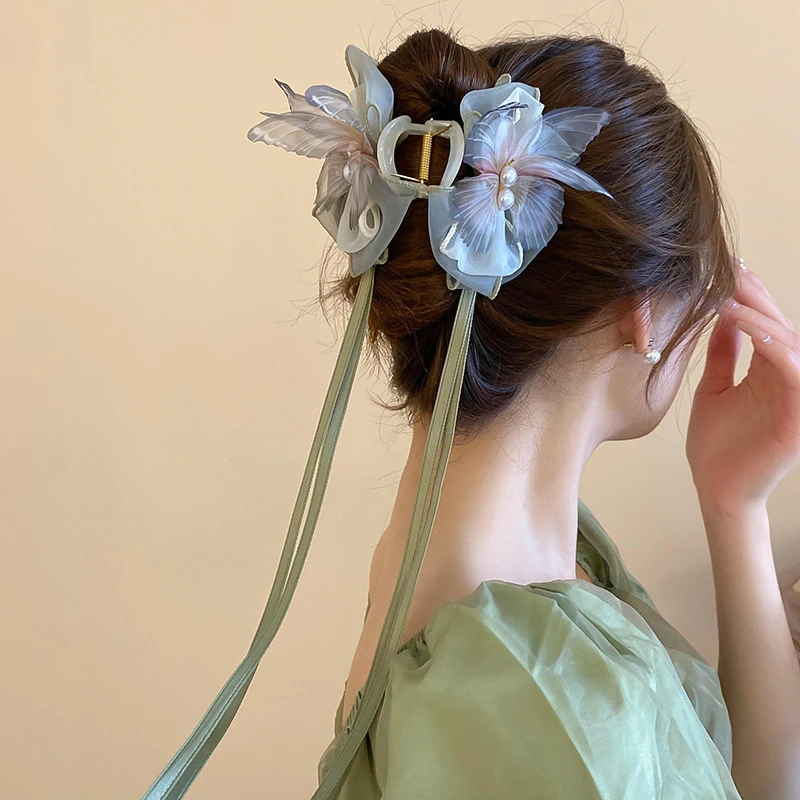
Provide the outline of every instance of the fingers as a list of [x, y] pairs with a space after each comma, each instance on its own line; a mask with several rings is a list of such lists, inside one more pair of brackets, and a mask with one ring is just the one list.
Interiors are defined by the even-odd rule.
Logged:
[[725, 310], [725, 315], [727, 319], [736, 324], [742, 322], [763, 332], [762, 336], [768, 334], [776, 341], [795, 351], [800, 355], [800, 335], [794, 330], [794, 326], [788, 327], [784, 321], [785, 315], [780, 312], [766, 289], [753, 290], [753, 275], [744, 279], [741, 293], [742, 299], [748, 298], [751, 304], [742, 303], [734, 308], [728, 306]]
[[[738, 269], [738, 287], [734, 298], [740, 304], [736, 307], [724, 306], [724, 318], [735, 325], [750, 337], [755, 352], [777, 368], [783, 384], [800, 389], [800, 335], [795, 330], [791, 319], [782, 312], [762, 281], [750, 270]], [[729, 367], [730, 358], [724, 361]]]
[[794, 325], [791, 319], [783, 313], [759, 277], [749, 270], [741, 269], [737, 265], [738, 281], [738, 287], [733, 299], [744, 305], [753, 308], [783, 325], [793, 331]]
[[[767, 338], [765, 332], [747, 322], [739, 320], [736, 325], [750, 336], [755, 352], [776, 368], [779, 380], [782, 385], [796, 392], [800, 391], [800, 350], [797, 346], [793, 347], [776, 338], [771, 333]], [[770, 320], [770, 325], [787, 329]]]
[[704, 393], [719, 394], [732, 387], [734, 383], [735, 371], [741, 346], [742, 339], [727, 316], [721, 315], [716, 321], [715, 326], [709, 339], [704, 370], [698, 385], [698, 390]]
[[796, 352], [800, 358], [800, 335], [792, 328], [787, 327], [782, 321], [778, 321], [773, 317], [761, 312], [750, 306], [741, 305], [726, 311], [727, 318], [735, 324], [742, 323], [761, 332], [761, 336], [768, 334], [776, 341]]

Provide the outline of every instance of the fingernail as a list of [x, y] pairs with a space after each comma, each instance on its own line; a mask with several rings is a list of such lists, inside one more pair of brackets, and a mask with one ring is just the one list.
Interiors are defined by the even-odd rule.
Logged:
[[740, 304], [736, 301], [730, 298], [729, 302], [729, 306], [731, 309], [735, 309], [740, 307]]
[[754, 339], [759, 339], [762, 343], [767, 344], [772, 343], [773, 339], [763, 331], [755, 326], [737, 319], [735, 325], [737, 327]]

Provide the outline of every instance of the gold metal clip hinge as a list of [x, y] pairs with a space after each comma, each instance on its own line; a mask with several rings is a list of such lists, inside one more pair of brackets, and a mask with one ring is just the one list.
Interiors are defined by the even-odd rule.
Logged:
[[418, 181], [423, 184], [427, 184], [429, 180], [433, 138], [441, 134], [450, 129], [451, 125], [449, 124], [445, 127], [441, 128], [434, 132], [428, 132], [423, 134], [418, 175]]

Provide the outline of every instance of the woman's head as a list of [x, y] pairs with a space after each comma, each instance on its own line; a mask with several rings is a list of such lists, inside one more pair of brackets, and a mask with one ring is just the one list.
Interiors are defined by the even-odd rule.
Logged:
[[[435, 119], [460, 119], [459, 105], [466, 92], [493, 86], [501, 73], [540, 89], [545, 111], [572, 106], [593, 106], [609, 110], [612, 119], [588, 145], [578, 164], [614, 196], [616, 204], [600, 194], [565, 188], [564, 220], [551, 240], [522, 273], [502, 286], [494, 300], [478, 294], [459, 408], [457, 435], [470, 436], [518, 407], [531, 387], [564, 357], [572, 359], [575, 343], [608, 344], [619, 379], [618, 397], [630, 397], [631, 384], [640, 381], [645, 391], [636, 405], [621, 403], [622, 423], [613, 439], [644, 434], [658, 423], [672, 402], [698, 338], [721, 303], [734, 294], [736, 282], [727, 221], [711, 157], [700, 133], [686, 113], [669, 98], [665, 84], [644, 67], [627, 62], [623, 49], [598, 37], [545, 36], [497, 43], [475, 49], [464, 47], [444, 31], [433, 30], [414, 33], [378, 63], [395, 92], [394, 116], [408, 114], [415, 123]], [[390, 384], [399, 401], [385, 407], [406, 411], [411, 422], [427, 423], [432, 412], [458, 299], [429, 248], [426, 200], [415, 200], [390, 245], [388, 262], [376, 267], [368, 340], [374, 353], [387, 358]], [[409, 137], [397, 147], [397, 171], [414, 175], [419, 158], [420, 137]], [[353, 301], [359, 280], [347, 274], [323, 291], [323, 297]], [[431, 161], [431, 182], [437, 182], [447, 161], [447, 145], [435, 144]], [[641, 359], [648, 324], [662, 361], [652, 367]], [[458, 177], [474, 174], [465, 163]], [[635, 341], [636, 347], [621, 347], [623, 341]]]

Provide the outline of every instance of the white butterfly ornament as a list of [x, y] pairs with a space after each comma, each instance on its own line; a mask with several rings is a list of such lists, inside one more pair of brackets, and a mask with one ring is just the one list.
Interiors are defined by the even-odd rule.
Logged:
[[[430, 223], [432, 242], [437, 259], [453, 278], [494, 296], [501, 285], [517, 275], [550, 240], [563, 220], [564, 191], [558, 180], [580, 190], [599, 192], [614, 199], [601, 184], [574, 164], [611, 115], [603, 109], [581, 106], [558, 109], [542, 114], [544, 106], [539, 100], [539, 89], [511, 81], [506, 73], [493, 88], [472, 91], [463, 97], [460, 109], [466, 135], [464, 159], [479, 174], [459, 179], [449, 192], [431, 196]], [[494, 280], [494, 289], [485, 290]]]
[[[374, 184], [379, 173], [375, 151], [381, 131], [392, 117], [393, 90], [371, 57], [351, 44], [344, 55], [355, 86], [350, 95], [326, 85], [312, 85], [301, 96], [284, 82], [276, 81], [288, 99], [290, 111], [282, 113], [261, 112], [266, 118], [247, 132], [248, 140], [277, 146], [300, 155], [324, 160], [316, 185], [317, 190], [312, 213], [343, 251], [351, 254], [363, 252], [375, 238], [381, 228], [382, 200], [392, 201], [387, 192], [374, 193]], [[368, 250], [386, 249], [379, 245]]]

